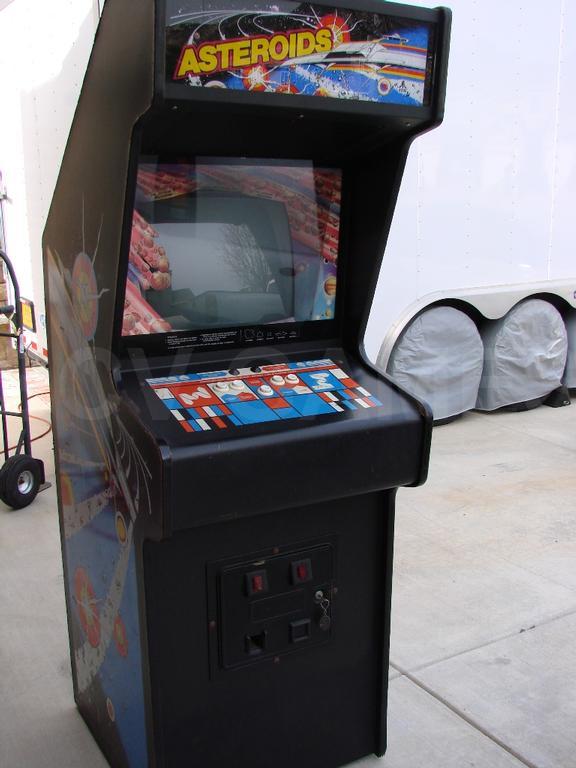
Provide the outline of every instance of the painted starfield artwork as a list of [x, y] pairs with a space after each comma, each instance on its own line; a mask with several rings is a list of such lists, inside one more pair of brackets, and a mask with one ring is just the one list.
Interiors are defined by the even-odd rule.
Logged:
[[169, 14], [167, 32], [167, 81], [189, 86], [321, 97], [415, 106], [427, 104], [431, 70], [432, 27], [426, 24], [368, 12], [285, 2], [276, 4], [263, 4], [260, 10], [209, 9], [199, 10], [181, 4]]

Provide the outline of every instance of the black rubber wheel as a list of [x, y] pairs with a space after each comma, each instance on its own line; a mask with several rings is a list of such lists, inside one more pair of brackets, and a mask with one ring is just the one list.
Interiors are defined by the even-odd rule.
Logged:
[[37, 496], [41, 482], [41, 473], [38, 461], [27, 455], [17, 455], [9, 458], [0, 471], [0, 498], [6, 505], [15, 509], [21, 509], [29, 505]]

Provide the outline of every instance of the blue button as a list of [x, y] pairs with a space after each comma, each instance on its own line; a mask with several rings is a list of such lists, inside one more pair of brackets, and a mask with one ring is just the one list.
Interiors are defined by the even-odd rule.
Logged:
[[243, 424], [253, 424], [273, 421], [279, 419], [274, 410], [267, 406], [265, 402], [257, 401], [234, 403], [229, 404], [230, 410], [240, 419]]
[[281, 419], [301, 418], [301, 414], [295, 409], [291, 407], [287, 408], [275, 409], [275, 411]]
[[291, 398], [287, 398], [287, 402], [303, 416], [307, 416], [327, 414], [334, 414], [335, 412], [331, 405], [315, 394], [307, 394]]
[[[296, 392], [295, 389], [291, 387], [276, 387], [277, 392], [277, 396], [285, 397], [293, 397], [304, 393]], [[302, 384], [297, 386], [303, 386]]]
[[349, 400], [346, 400], [342, 401], [342, 404], [350, 410], [357, 410], [358, 406], [353, 402]]
[[162, 400], [165, 406], [171, 410], [178, 410], [183, 407], [182, 406], [180, 402], [174, 398], [168, 398], [170, 399], [166, 399]]
[[189, 420], [188, 423], [193, 429], [195, 432], [202, 431], [201, 427], [199, 426], [195, 420]]

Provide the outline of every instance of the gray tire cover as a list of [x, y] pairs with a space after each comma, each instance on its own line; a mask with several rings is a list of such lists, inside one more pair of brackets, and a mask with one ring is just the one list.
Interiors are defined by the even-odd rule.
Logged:
[[435, 307], [425, 311], [407, 326], [398, 340], [390, 357], [387, 370], [394, 380], [418, 398], [427, 402], [432, 409], [435, 420], [445, 419], [462, 413], [475, 407], [483, 366], [483, 348], [481, 338], [475, 323], [463, 312], [451, 307]]
[[551, 303], [539, 299], [529, 299], [517, 305], [502, 319], [486, 324], [481, 331], [484, 344], [484, 369], [478, 398], [477, 409], [491, 411], [506, 406], [533, 400], [545, 396], [561, 385], [566, 363], [568, 345], [566, 328], [562, 317]]
[[576, 310], [571, 310], [568, 314], [565, 320], [567, 329], [568, 339], [568, 350], [567, 363], [564, 382], [567, 387], [571, 388], [576, 388]]

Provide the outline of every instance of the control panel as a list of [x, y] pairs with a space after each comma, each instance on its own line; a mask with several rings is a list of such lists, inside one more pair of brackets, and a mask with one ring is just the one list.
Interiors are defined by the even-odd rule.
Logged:
[[223, 429], [260, 423], [342, 413], [349, 411], [378, 407], [383, 405], [331, 359], [286, 363], [246, 368], [187, 374], [146, 380], [148, 384], [185, 431], [189, 433]]
[[265, 659], [277, 659], [281, 655], [329, 641], [332, 632], [334, 587], [334, 542], [326, 542], [263, 558], [253, 557], [240, 562], [236, 560], [211, 565], [208, 578], [212, 580], [213, 610], [218, 613], [217, 636], [212, 638], [213, 668], [227, 670]]

